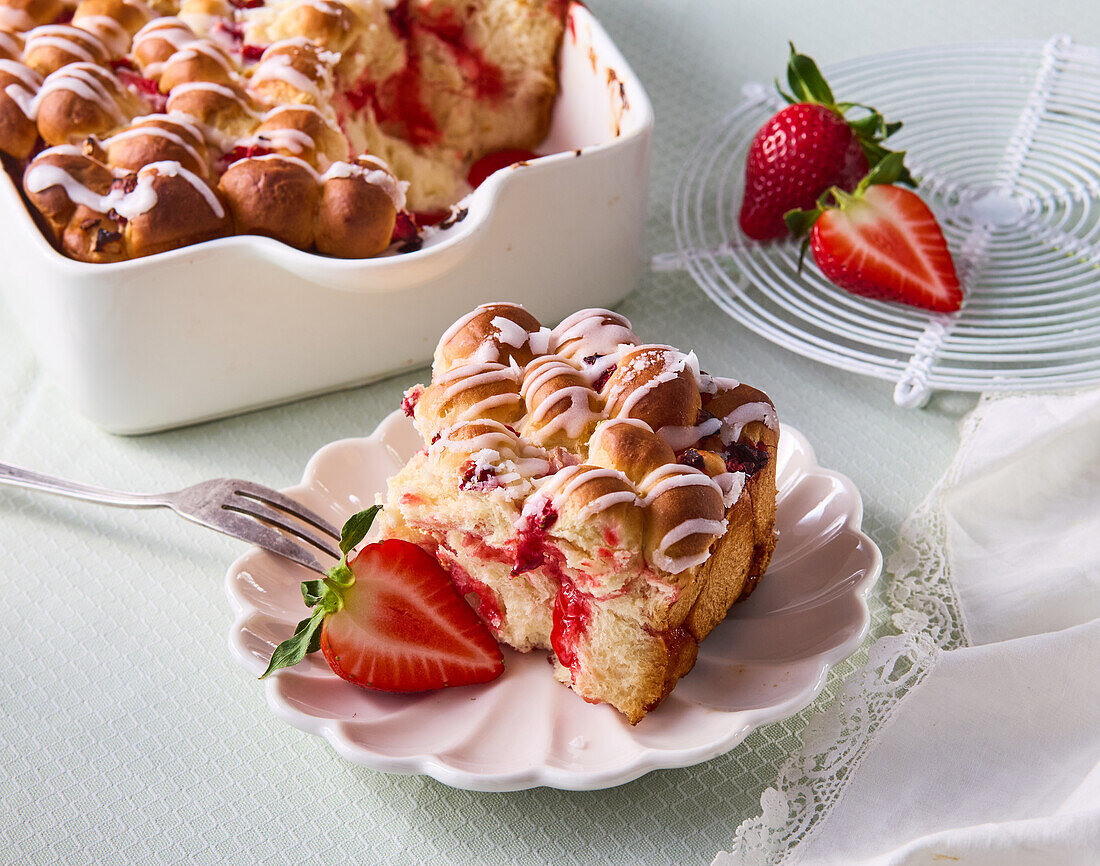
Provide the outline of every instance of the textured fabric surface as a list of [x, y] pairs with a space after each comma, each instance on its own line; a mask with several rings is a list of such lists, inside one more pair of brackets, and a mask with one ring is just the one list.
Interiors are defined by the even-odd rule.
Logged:
[[947, 472], [902, 527], [897, 551], [888, 563], [893, 620], [906, 634], [883, 638], [871, 647], [869, 664], [846, 680], [838, 701], [806, 725], [801, 749], [784, 763], [776, 786], [762, 795], [762, 815], [739, 826], [735, 846], [715, 859], [713, 866], [922, 864], [937, 860], [1024, 866], [1031, 863], [1094, 864], [1100, 844], [1100, 732], [1095, 725], [1100, 683], [1094, 672], [1100, 655], [1100, 484], [1100, 389], [1072, 394], [985, 396], [964, 422], [960, 449]]
[[[808, 713], [755, 732], [735, 751], [694, 768], [659, 772], [607, 792], [571, 793], [543, 789], [511, 794], [480, 794], [453, 790], [427, 779], [388, 776], [345, 763], [322, 741], [288, 727], [269, 713], [259, 686], [231, 660], [224, 644], [231, 616], [221, 588], [224, 571], [242, 546], [164, 513], [119, 511], [3, 488], [0, 492], [0, 580], [7, 610], [0, 623], [0, 863], [247, 862], [482, 863], [705, 863], [728, 844], [738, 823], [760, 811], [760, 796], [795, 745]], [[925, 4], [920, 21], [902, 27], [903, 8], [859, 18], [855, 1], [835, 4], [838, 22], [860, 20], [850, 40], [818, 4], [792, 3], [790, 8], [723, 0], [595, 0], [591, 4], [646, 84], [657, 110], [649, 234], [651, 252], [670, 249], [669, 198], [682, 155], [699, 131], [734, 101], [745, 79], [769, 80], [782, 62], [787, 37], [825, 62], [905, 44], [993, 36], [1038, 36], [1067, 31], [1083, 42], [1100, 42], [1099, 13], [1080, 4], [1080, 15], [991, 1], [969, 5], [946, 33], [950, 2]], [[955, 449], [957, 420], [974, 399], [941, 395], [922, 413], [895, 409], [889, 385], [837, 372], [780, 350], [725, 319], [682, 273], [649, 275], [621, 308], [642, 335], [696, 350], [707, 368], [762, 385], [774, 399], [782, 417], [809, 435], [823, 464], [852, 476], [865, 498], [865, 529], [883, 545], [894, 537], [900, 522], [941, 473]], [[419, 374], [228, 420], [142, 438], [113, 438], [74, 414], [41, 371], [6, 311], [0, 311], [0, 459], [97, 484], [135, 490], [171, 489], [215, 476], [239, 476], [278, 487], [294, 483], [311, 453], [333, 439], [366, 433], [389, 411]], [[881, 587], [873, 603], [876, 635], [890, 630]], [[851, 662], [834, 670], [819, 705], [834, 695]]]

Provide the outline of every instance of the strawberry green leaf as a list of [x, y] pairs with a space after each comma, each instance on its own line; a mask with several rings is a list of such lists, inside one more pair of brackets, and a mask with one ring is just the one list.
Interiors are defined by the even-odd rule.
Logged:
[[341, 538], [339, 543], [340, 551], [346, 555], [364, 539], [381, 507], [376, 505], [354, 515], [346, 521], [341, 531]]
[[261, 680], [276, 670], [298, 664], [308, 653], [318, 650], [322, 623], [328, 612], [324, 604], [319, 604], [310, 617], [299, 622], [293, 635], [278, 645], [272, 655], [268, 667], [260, 677]]
[[915, 187], [915, 183], [904, 164], [905, 152], [894, 152], [886, 151], [877, 162], [873, 163], [867, 175], [862, 179], [855, 192], [856, 195], [860, 195], [870, 186], [874, 184], [886, 184], [905, 183]]
[[791, 210], [784, 215], [784, 220], [792, 235], [796, 238], [806, 236], [822, 212], [822, 208], [816, 208], [812, 210]]
[[808, 56], [799, 54], [790, 42], [790, 54], [787, 75], [789, 85], [793, 94], [802, 102], [813, 103], [834, 107], [835, 99], [831, 90], [814, 61]]
[[303, 581], [301, 585], [301, 591], [304, 603], [308, 607], [312, 608], [322, 599], [326, 591], [326, 588], [322, 580]]

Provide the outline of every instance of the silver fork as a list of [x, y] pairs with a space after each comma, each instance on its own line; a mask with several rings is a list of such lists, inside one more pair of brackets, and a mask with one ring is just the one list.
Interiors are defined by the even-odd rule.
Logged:
[[61, 479], [0, 462], [0, 483], [48, 492], [113, 506], [136, 508], [168, 507], [186, 519], [258, 546], [322, 574], [326, 571], [314, 554], [281, 534], [276, 529], [295, 537], [335, 559], [340, 557], [338, 546], [341, 532], [320, 516], [281, 493], [250, 482], [234, 479], [216, 479], [200, 483], [176, 492], [159, 494], [140, 494], [115, 491]]

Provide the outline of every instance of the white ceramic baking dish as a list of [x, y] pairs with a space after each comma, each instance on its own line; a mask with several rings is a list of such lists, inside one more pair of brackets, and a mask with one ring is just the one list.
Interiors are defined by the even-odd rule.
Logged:
[[367, 382], [428, 361], [439, 334], [461, 314], [484, 301], [507, 299], [524, 303], [544, 322], [557, 321], [579, 307], [614, 305], [634, 287], [642, 269], [652, 109], [642, 86], [590, 11], [573, 4], [561, 52], [561, 89], [548, 138], [539, 150], [551, 155], [494, 174], [463, 202], [468, 217], [427, 239], [418, 252], [365, 260], [339, 260], [302, 252], [265, 237], [234, 236], [127, 262], [95, 265], [70, 260], [54, 250], [33, 221], [9, 176], [0, 171], [0, 256], [5, 264], [0, 289], [42, 364], [83, 415], [113, 433], [142, 433], [200, 421]]

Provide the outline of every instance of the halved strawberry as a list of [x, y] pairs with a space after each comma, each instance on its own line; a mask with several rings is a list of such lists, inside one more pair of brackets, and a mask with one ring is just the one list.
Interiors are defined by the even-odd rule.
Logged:
[[[790, 103], [759, 129], [749, 147], [745, 172], [745, 188], [739, 218], [742, 231], [751, 238], [765, 240], [786, 236], [787, 232], [783, 217], [791, 209], [810, 209], [822, 193], [834, 185], [849, 192], [883, 158], [890, 153], [880, 142], [901, 128], [901, 123], [886, 123], [880, 114], [871, 109], [866, 116], [848, 120], [844, 115], [854, 107], [867, 108], [854, 103], [837, 103], [831, 90], [812, 59], [797, 53], [792, 43], [787, 75], [792, 94], [780, 93]], [[899, 176], [900, 183], [913, 183], [906, 172]]]
[[410, 542], [392, 539], [370, 544], [349, 562], [345, 557], [365, 536], [378, 506], [357, 515], [345, 525], [341, 546], [345, 558], [321, 580], [303, 582], [302, 593], [307, 605], [315, 606], [313, 615], [299, 624], [293, 636], [278, 646], [264, 675], [299, 662], [308, 653], [320, 648], [333, 672], [342, 678], [364, 688], [395, 692], [411, 692], [488, 682], [503, 673], [503, 659], [498, 645], [471, 607], [463, 600], [438, 562], [429, 554]]
[[808, 243], [818, 267], [829, 280], [840, 287], [865, 297], [898, 302], [940, 312], [955, 312], [961, 307], [963, 294], [947, 243], [933, 213], [916, 193], [888, 183], [896, 176], [900, 153], [887, 158], [863, 180], [852, 194], [835, 187], [824, 194], [813, 211], [793, 211], [785, 218], [795, 236], [809, 234]]

